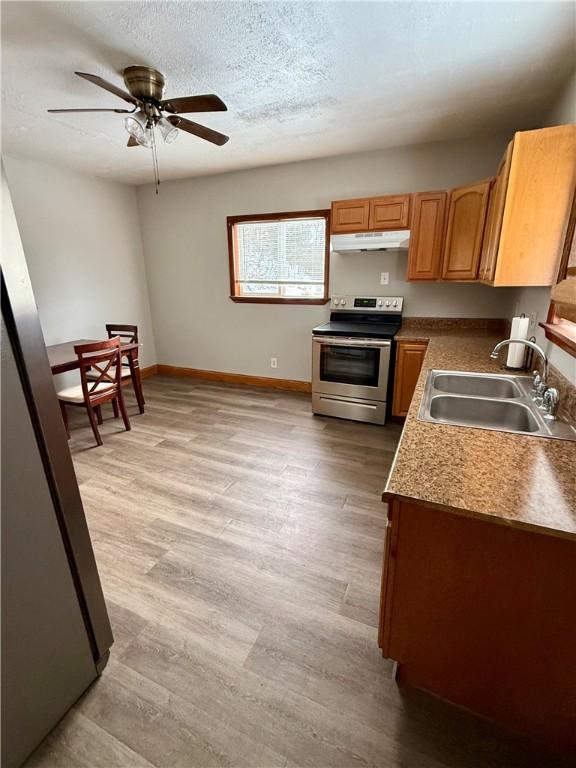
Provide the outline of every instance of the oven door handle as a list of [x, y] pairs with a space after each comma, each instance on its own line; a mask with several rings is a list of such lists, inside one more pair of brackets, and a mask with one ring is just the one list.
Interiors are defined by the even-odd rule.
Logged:
[[313, 336], [313, 342], [321, 344], [328, 344], [334, 346], [345, 346], [384, 348], [391, 346], [391, 341], [387, 340], [350, 338], [344, 337], [333, 337]]

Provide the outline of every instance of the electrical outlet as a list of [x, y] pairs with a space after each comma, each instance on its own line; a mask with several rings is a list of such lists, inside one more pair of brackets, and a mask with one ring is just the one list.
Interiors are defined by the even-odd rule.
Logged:
[[278, 360], [276, 357], [272, 357], [271, 356], [270, 363], [271, 368], [277, 368], [278, 364]]
[[529, 329], [531, 330], [535, 330], [537, 325], [537, 318], [538, 320], [537, 312], [533, 311], [529, 316]]
[[380, 284], [383, 285], [388, 285], [389, 283], [389, 273], [387, 272], [381, 272]]

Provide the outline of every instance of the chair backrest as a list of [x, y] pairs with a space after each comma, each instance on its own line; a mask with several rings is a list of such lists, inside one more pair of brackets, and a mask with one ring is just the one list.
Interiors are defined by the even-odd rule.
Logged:
[[[99, 402], [115, 397], [120, 390], [121, 384], [120, 339], [118, 336], [107, 340], [74, 346], [74, 350], [78, 358], [82, 389], [85, 401], [90, 404], [95, 405]], [[92, 378], [86, 377], [89, 371]]]
[[122, 343], [138, 343], [138, 325], [114, 324], [106, 324], [106, 330], [109, 338], [112, 338], [116, 336], [120, 337]]
[[[118, 337], [120, 338], [122, 344], [134, 343], [138, 344], [138, 325], [120, 324], [106, 324], [107, 333], [109, 338]], [[128, 360], [129, 356], [136, 363], [138, 359], [138, 348], [136, 348], [128, 355], [124, 355]]]

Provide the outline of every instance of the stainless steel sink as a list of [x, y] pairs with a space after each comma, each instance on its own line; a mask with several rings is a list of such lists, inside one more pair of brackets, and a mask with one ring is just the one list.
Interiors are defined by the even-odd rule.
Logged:
[[522, 391], [518, 384], [510, 377], [486, 375], [475, 373], [438, 373], [434, 380], [434, 388], [442, 392], [465, 395], [502, 398], [522, 398]]
[[487, 399], [479, 397], [465, 397], [450, 395], [440, 395], [432, 398], [430, 405], [430, 417], [436, 421], [495, 429], [532, 433], [539, 431], [539, 424], [527, 405], [509, 400], [503, 400]]
[[534, 403], [531, 396], [532, 378], [527, 376], [484, 374], [469, 372], [431, 370], [429, 374], [419, 413], [420, 420], [453, 425], [576, 441], [576, 429], [565, 422], [545, 416]]

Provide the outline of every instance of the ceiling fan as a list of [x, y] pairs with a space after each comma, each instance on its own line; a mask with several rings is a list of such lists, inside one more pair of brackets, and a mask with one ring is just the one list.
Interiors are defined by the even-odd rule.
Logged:
[[180, 116], [188, 113], [226, 111], [227, 107], [219, 97], [213, 94], [163, 99], [165, 79], [161, 72], [147, 66], [129, 66], [122, 71], [126, 91], [96, 75], [80, 72], [74, 73], [80, 77], [104, 89], [132, 105], [132, 109], [111, 108], [107, 109], [94, 108], [82, 109], [48, 109], [49, 113], [64, 113], [109, 112], [128, 115], [124, 120], [125, 128], [130, 135], [127, 146], [131, 147], [141, 145], [152, 149], [156, 183], [159, 184], [156, 153], [155, 132], [157, 126], [165, 143], [171, 143], [177, 138], [179, 130], [190, 133], [219, 146], [227, 143], [230, 137]]

